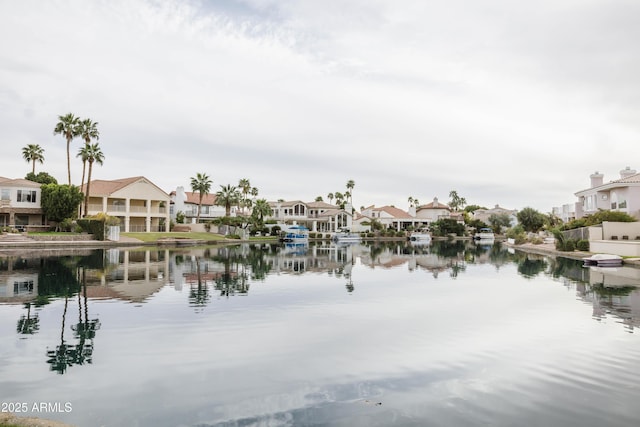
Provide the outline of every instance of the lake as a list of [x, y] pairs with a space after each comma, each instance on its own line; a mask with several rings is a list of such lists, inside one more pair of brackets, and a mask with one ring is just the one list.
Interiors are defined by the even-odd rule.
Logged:
[[71, 249], [52, 251], [0, 251], [0, 402], [4, 411], [59, 420], [79, 426], [592, 426], [628, 426], [640, 424], [640, 296], [640, 270], [630, 267], [609, 269], [585, 268], [579, 261], [529, 254], [497, 245], [480, 246], [464, 240], [413, 246], [395, 242], [373, 244], [289, 246], [267, 244], [193, 248]]

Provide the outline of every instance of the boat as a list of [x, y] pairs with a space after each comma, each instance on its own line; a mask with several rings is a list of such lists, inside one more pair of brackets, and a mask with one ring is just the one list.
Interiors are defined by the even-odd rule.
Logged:
[[584, 266], [612, 267], [617, 267], [623, 265], [623, 258], [617, 255], [607, 254], [595, 254], [591, 256], [583, 258]]
[[473, 238], [474, 240], [485, 241], [490, 241], [495, 239], [495, 236], [492, 229], [490, 228], [481, 228], [474, 234]]
[[309, 231], [306, 227], [298, 225], [294, 225], [296, 226], [291, 226], [286, 229], [282, 238], [281, 237], [281, 241], [288, 243], [292, 243], [301, 244], [308, 243], [309, 237]]
[[353, 233], [349, 231], [351, 230], [345, 229], [341, 229], [331, 237], [334, 242], [361, 242], [361, 237], [359, 233]]
[[409, 240], [413, 243], [430, 243], [431, 241], [431, 234], [426, 230], [421, 229], [423, 230], [417, 230], [411, 233], [409, 237]]

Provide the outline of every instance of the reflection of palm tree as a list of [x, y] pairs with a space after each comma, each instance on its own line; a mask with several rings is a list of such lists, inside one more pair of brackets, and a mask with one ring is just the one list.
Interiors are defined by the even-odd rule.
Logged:
[[17, 325], [17, 332], [20, 334], [30, 335], [34, 334], [38, 331], [39, 327], [39, 319], [36, 313], [32, 318], [30, 311], [31, 303], [28, 302], [24, 304], [27, 311], [26, 316], [22, 315]]
[[190, 306], [199, 307], [203, 307], [207, 305], [211, 298], [208, 287], [205, 280], [203, 284], [200, 265], [201, 261], [200, 257], [196, 257], [196, 264], [197, 286], [195, 289], [191, 285], [189, 298], [191, 302]]
[[71, 350], [65, 343], [64, 336], [66, 314], [68, 306], [68, 294], [65, 298], [64, 311], [63, 311], [61, 332], [60, 339], [61, 343], [57, 346], [55, 350], [51, 350], [47, 351], [48, 360], [46, 361], [51, 365], [50, 369], [60, 374], [64, 374], [67, 368], [73, 364]]

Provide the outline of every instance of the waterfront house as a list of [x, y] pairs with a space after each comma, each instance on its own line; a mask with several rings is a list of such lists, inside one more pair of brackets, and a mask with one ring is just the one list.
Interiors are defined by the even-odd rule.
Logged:
[[272, 215], [264, 219], [269, 220], [275, 220], [280, 223], [305, 225], [312, 232], [332, 233], [344, 228], [351, 229], [353, 224], [353, 216], [351, 204], [346, 204], [344, 210], [338, 206], [323, 202], [303, 202], [299, 200], [287, 201], [268, 202], [272, 210]]
[[[111, 216], [117, 217], [121, 220], [120, 227], [123, 232], [148, 232], [167, 231], [170, 220], [169, 212], [170, 196], [165, 192], [146, 178], [141, 176], [113, 180], [91, 180], [87, 215], [92, 215], [103, 212]], [[83, 193], [87, 189], [86, 183], [83, 187]]]
[[0, 227], [11, 227], [19, 229], [37, 228], [42, 226], [46, 223], [41, 206], [41, 184], [31, 181], [23, 179], [12, 179], [0, 177]]
[[486, 224], [490, 224], [489, 218], [493, 215], [507, 215], [510, 220], [510, 226], [515, 226], [517, 223], [517, 210], [511, 210], [503, 208], [496, 204], [494, 208], [488, 209], [478, 209], [472, 212], [473, 219], [482, 221]]
[[410, 227], [416, 228], [423, 224], [423, 221], [413, 216], [408, 212], [393, 206], [388, 206], [376, 207], [372, 205], [362, 210], [361, 214], [382, 224], [385, 229], [393, 229], [397, 231], [408, 229]]
[[437, 221], [441, 219], [446, 219], [451, 218], [452, 212], [451, 208], [447, 205], [443, 203], [439, 202], [437, 197], [434, 197], [433, 201], [427, 204], [418, 206], [416, 209], [416, 218], [423, 221], [427, 224]]
[[[170, 218], [175, 221], [178, 212], [182, 212], [185, 216], [185, 224], [195, 224], [197, 220], [200, 200], [200, 194], [197, 192], [189, 192], [184, 190], [184, 187], [180, 186], [170, 193], [171, 202], [170, 209]], [[224, 206], [216, 206], [216, 194], [203, 194], [200, 216], [200, 222], [206, 222], [215, 218], [224, 217], [226, 214]], [[236, 206], [231, 206], [231, 216], [236, 216]]]
[[575, 217], [580, 218], [596, 212], [601, 209], [615, 211], [624, 212], [636, 218], [640, 219], [640, 175], [634, 170], [628, 167], [620, 171], [620, 178], [604, 184], [604, 175], [596, 171], [595, 173], [590, 175], [590, 188], [574, 193], [578, 200], [575, 206]]

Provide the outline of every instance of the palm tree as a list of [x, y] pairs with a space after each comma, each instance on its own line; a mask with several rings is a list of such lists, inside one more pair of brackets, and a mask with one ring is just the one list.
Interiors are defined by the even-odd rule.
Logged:
[[[88, 147], [93, 139], [99, 140], [99, 132], [97, 128], [98, 123], [94, 122], [90, 119], [85, 119], [80, 121], [78, 125], [79, 136], [85, 141], [85, 148]], [[81, 149], [76, 157], [81, 157], [83, 162], [83, 170], [81, 184], [81, 189], [84, 184], [85, 171], [87, 159], [85, 157], [82, 153], [83, 149]]]
[[67, 142], [67, 155], [68, 177], [68, 184], [71, 185], [70, 160], [70, 144], [74, 137], [79, 136], [80, 132], [79, 126], [80, 120], [79, 118], [74, 116], [72, 113], [67, 113], [69, 114], [58, 116], [59, 120], [54, 129], [54, 135], [60, 134], [64, 136]]
[[197, 223], [199, 223], [202, 201], [203, 197], [209, 193], [211, 188], [212, 180], [204, 173], [197, 173], [195, 177], [191, 177], [191, 187], [193, 192], [199, 192], [199, 201], [197, 217]]
[[28, 144], [27, 146], [23, 147], [22, 152], [24, 160], [28, 162], [32, 162], [32, 174], [35, 174], [35, 164], [37, 160], [41, 165], [44, 160], [44, 149], [37, 144]]
[[[82, 178], [81, 183], [81, 189], [84, 185], [84, 181], [86, 169], [86, 166], [88, 159], [89, 146], [86, 144], [80, 148], [76, 156], [77, 157], [81, 157], [81, 159], [83, 163]], [[82, 217], [82, 205], [81, 208], [80, 217]]]
[[330, 205], [331, 203], [334, 198], [334, 194], [332, 193], [328, 193], [327, 197], [329, 200]]
[[235, 186], [229, 184], [225, 186], [221, 185], [221, 189], [216, 193], [216, 204], [225, 207], [225, 214], [228, 218], [230, 215], [231, 206], [237, 203], [240, 198], [240, 194]]
[[256, 222], [261, 228], [264, 223], [264, 217], [272, 215], [272, 209], [266, 199], [259, 199], [255, 201], [252, 212], [252, 216], [256, 221]]
[[98, 163], [96, 164], [102, 165], [104, 161], [104, 155], [101, 150], [98, 143], [94, 143], [87, 146], [87, 161], [89, 165], [85, 199], [84, 214], [86, 215], [88, 212], [88, 202], [90, 195], [90, 188], [92, 172], [93, 163]]
[[242, 200], [243, 212], [244, 214], [244, 209], [247, 205], [247, 195], [250, 194], [251, 190], [251, 185], [249, 179], [240, 179], [239, 182], [238, 187], [243, 195]]
[[355, 185], [355, 184], [354, 180], [349, 180], [346, 185], [346, 187], [348, 191], [349, 197], [349, 201], [352, 202], [352, 191]]

